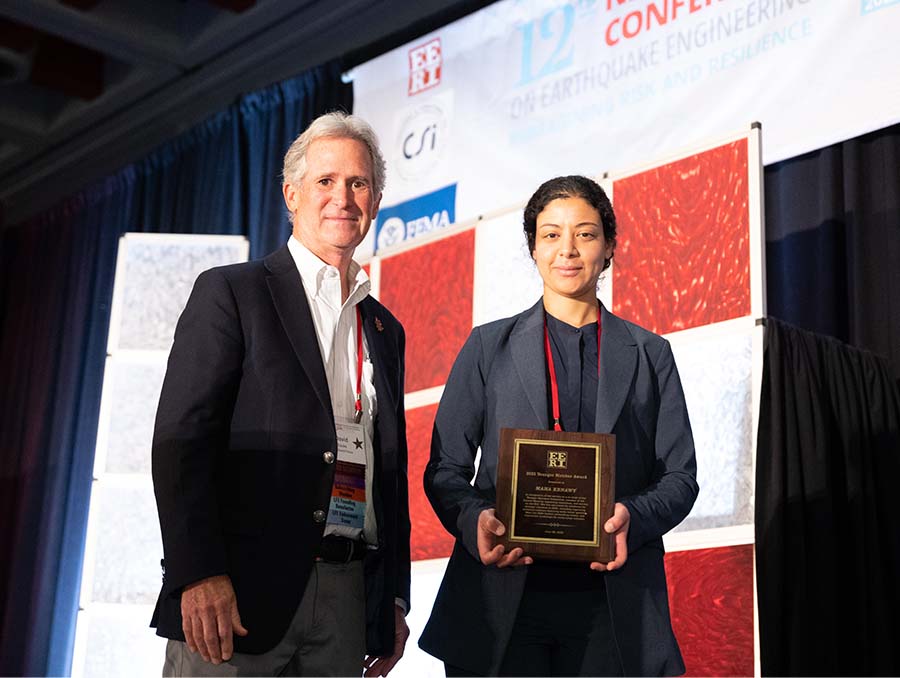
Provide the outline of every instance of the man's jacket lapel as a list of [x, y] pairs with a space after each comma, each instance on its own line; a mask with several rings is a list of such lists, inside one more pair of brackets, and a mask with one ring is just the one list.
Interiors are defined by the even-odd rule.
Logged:
[[359, 304], [364, 333], [369, 352], [370, 359], [373, 366], [376, 394], [380, 403], [389, 404], [390, 408], [394, 408], [398, 400], [397, 390], [390, 380], [388, 375], [395, 375], [399, 367], [394, 359], [391, 351], [386, 342], [396, 342], [396, 336], [386, 336], [386, 331], [381, 319], [377, 315], [377, 305], [373, 298], [367, 295]]
[[333, 413], [324, 367], [313, 320], [301, 279], [295, 263], [286, 245], [272, 254], [265, 259], [265, 264], [270, 274], [266, 279], [275, 308], [295, 353], [325, 411], [332, 417]]

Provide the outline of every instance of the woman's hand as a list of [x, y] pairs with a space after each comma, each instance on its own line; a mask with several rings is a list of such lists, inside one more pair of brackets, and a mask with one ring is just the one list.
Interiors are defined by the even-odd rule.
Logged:
[[530, 556], [525, 556], [522, 548], [516, 547], [506, 554], [504, 546], [496, 543], [496, 538], [505, 534], [505, 527], [501, 521], [495, 517], [495, 509], [484, 509], [479, 515], [477, 527], [477, 544], [481, 562], [485, 565], [495, 565], [499, 568], [532, 564], [533, 560]]
[[630, 514], [627, 508], [621, 503], [615, 503], [614, 514], [604, 525], [604, 529], [607, 533], [615, 535], [616, 556], [614, 560], [608, 563], [592, 562], [590, 568], [596, 571], [612, 571], [621, 568], [626, 562], [628, 553], [627, 544], [627, 536], [630, 524]]

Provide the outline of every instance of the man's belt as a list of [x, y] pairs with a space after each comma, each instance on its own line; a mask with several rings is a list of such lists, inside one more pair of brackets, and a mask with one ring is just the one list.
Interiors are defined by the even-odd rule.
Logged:
[[365, 542], [359, 539], [351, 539], [346, 537], [334, 535], [327, 535], [323, 537], [316, 554], [316, 559], [330, 563], [347, 563], [356, 560], [362, 559], [365, 555], [367, 550], [367, 546]]

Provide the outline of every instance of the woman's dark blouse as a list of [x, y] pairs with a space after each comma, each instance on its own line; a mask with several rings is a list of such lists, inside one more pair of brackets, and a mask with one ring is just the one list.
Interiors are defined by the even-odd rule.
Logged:
[[[594, 432], [597, 403], [598, 381], [598, 347], [597, 342], [598, 324], [594, 322], [579, 328], [574, 327], [545, 312], [550, 343], [558, 383], [562, 429], [566, 431]], [[603, 586], [603, 578], [601, 574], [590, 570], [587, 563], [574, 563], [554, 561], [536, 561], [529, 569], [527, 588], [544, 591], [580, 591], [593, 590]], [[552, 406], [548, 401], [549, 419], [552, 423]], [[548, 384], [548, 397], [551, 392]]]

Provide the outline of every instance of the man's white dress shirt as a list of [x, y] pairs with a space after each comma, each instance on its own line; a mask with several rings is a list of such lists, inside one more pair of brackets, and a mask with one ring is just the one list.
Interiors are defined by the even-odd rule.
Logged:
[[[335, 421], [354, 422], [356, 413], [355, 408], [357, 365], [356, 305], [368, 295], [371, 285], [368, 275], [355, 261], [350, 261], [349, 276], [351, 289], [346, 301], [342, 303], [341, 281], [338, 269], [322, 261], [291, 235], [288, 248], [298, 268], [309, 305], [325, 370]], [[365, 477], [366, 503], [363, 536], [368, 545], [377, 545], [377, 529], [372, 498], [374, 459], [373, 447], [374, 422], [377, 406], [373, 368], [366, 339], [363, 332], [364, 356], [362, 386], [362, 424], [366, 439], [366, 464]], [[338, 525], [329, 524], [324, 533], [357, 538], [361, 530]]]

